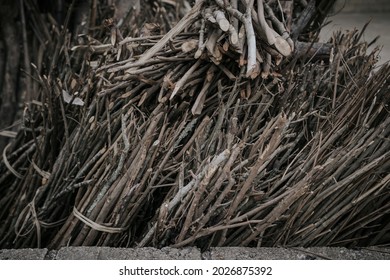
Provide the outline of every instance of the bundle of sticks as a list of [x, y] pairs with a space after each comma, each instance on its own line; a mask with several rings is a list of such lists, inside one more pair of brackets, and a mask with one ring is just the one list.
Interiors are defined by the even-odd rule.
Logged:
[[[1, 247], [116, 246], [120, 247], [167, 246], [198, 246], [205, 249], [215, 246], [365, 246], [389, 243], [390, 125], [389, 101], [390, 65], [375, 69], [379, 49], [367, 54], [368, 43], [361, 42], [362, 32], [336, 33], [328, 43], [317, 43], [318, 32], [334, 1], [247, 1], [199, 0], [191, 7], [183, 1], [160, 1], [150, 4], [161, 16], [137, 25], [136, 17], [128, 16], [120, 28], [113, 19], [102, 18], [102, 27], [93, 29], [91, 34], [81, 34], [76, 42], [63, 30], [44, 45], [52, 57], [33, 67], [36, 91], [35, 98], [26, 106], [20, 131], [4, 151], [0, 167]], [[176, 18], [180, 7], [184, 9], [183, 16]], [[170, 18], [178, 20], [168, 24]]]

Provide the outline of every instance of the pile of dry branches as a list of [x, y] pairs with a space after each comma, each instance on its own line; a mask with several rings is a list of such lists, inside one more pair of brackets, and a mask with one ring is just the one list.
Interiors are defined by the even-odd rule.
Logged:
[[73, 40], [66, 31], [47, 30], [51, 37], [42, 47], [49, 57], [42, 56], [32, 67], [32, 99], [25, 108], [22, 127], [13, 142], [4, 150], [0, 168], [1, 247], [45, 247], [56, 248], [67, 245], [136, 246], [198, 246], [204, 249], [214, 246], [365, 246], [389, 243], [390, 213], [390, 112], [390, 65], [385, 65], [373, 72], [379, 50], [367, 55], [367, 43], [361, 42], [361, 32], [338, 33], [325, 45], [314, 41], [333, 1], [246, 1], [198, 0], [192, 8], [184, 1], [156, 1], [144, 10], [155, 10], [159, 16], [141, 25], [130, 14], [119, 29], [114, 20], [102, 19], [103, 25]]

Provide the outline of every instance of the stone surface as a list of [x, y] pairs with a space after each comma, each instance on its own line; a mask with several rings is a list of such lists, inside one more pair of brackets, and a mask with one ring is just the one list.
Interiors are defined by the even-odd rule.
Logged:
[[293, 260], [306, 259], [304, 254], [302, 252], [294, 250], [282, 248], [254, 248], [232, 247], [219, 247], [215, 248], [211, 248], [210, 253], [210, 259], [215, 260], [249, 260], [253, 259], [270, 260]]
[[130, 260], [134, 259], [141, 260], [198, 260], [202, 259], [207, 260], [247, 260], [251, 259], [268, 260], [325, 260], [329, 259], [338, 260], [390, 260], [390, 248], [384, 248], [372, 247], [353, 250], [351, 249], [331, 247], [297, 248], [256, 248], [228, 247], [212, 248], [208, 251], [201, 253], [199, 249], [194, 247], [179, 249], [166, 247], [161, 249], [151, 248], [141, 248], [137, 249], [131, 248], [86, 247], [66, 247], [57, 251], [44, 249], [38, 249], [0, 250], [0, 260], [101, 260]]
[[318, 247], [314, 248], [304, 249], [314, 254], [317, 254], [321, 256], [325, 256], [330, 259], [356, 260], [390, 260], [390, 248], [377, 248], [373, 247], [357, 249], [353, 250], [351, 249], [349, 250], [344, 248], [328, 247]]
[[0, 260], [40, 260], [44, 259], [48, 251], [47, 249], [12, 249], [8, 250], [4, 249], [5, 250], [0, 250]]
[[185, 248], [181, 249], [171, 248], [166, 247], [161, 249], [151, 248], [141, 248], [137, 249], [125, 248], [103, 248], [100, 252], [99, 259], [112, 260], [117, 260], [124, 259], [129, 260], [133, 259], [142, 260], [173, 260], [177, 259], [186, 260], [201, 260], [201, 255], [200, 250], [194, 247]]
[[65, 247], [60, 249], [57, 253], [56, 258], [58, 260], [97, 260], [100, 253], [100, 251], [104, 248], [98, 247]]
[[219, 248], [212, 248], [210, 251], [210, 255], [207, 259], [220, 260], [245, 260], [250, 259], [273, 260], [350, 260], [390, 260], [390, 248], [377, 248], [373, 247], [369, 248], [364, 248], [357, 250], [348, 249], [344, 248], [330, 247], [297, 248], [243, 248], [239, 247], [235, 248], [227, 247], [221, 247]]

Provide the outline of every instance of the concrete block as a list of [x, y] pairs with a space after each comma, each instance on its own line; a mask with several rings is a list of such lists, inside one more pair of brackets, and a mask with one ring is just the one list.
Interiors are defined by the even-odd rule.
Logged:
[[313, 254], [313, 255], [324, 256], [330, 259], [341, 260], [390, 260], [390, 248], [380, 248], [372, 247], [357, 249], [351, 249], [332, 247], [312, 247], [314, 248], [309, 248], [303, 249], [309, 252]]
[[211, 260], [251, 260], [255, 259], [266, 260], [289, 260], [306, 259], [306, 255], [300, 251], [296, 251], [283, 248], [256, 248], [234, 247], [214, 247], [216, 248], [211, 248], [209, 256]]
[[57, 253], [56, 260], [97, 260], [102, 249], [101, 247], [65, 247], [60, 249]]
[[249, 248], [239, 247], [235, 248], [227, 247], [222, 247], [220, 248], [212, 248], [210, 252], [209, 258], [215, 260], [239, 260], [237, 259], [244, 260], [256, 259], [265, 260], [325, 260], [330, 259], [337, 260], [386, 260], [390, 259], [390, 249], [384, 248], [364, 248], [357, 250], [348, 249], [344, 248], [332, 247], [292, 248], [287, 249], [285, 248]]
[[50, 260], [54, 259], [59, 260], [198, 260], [202, 259], [211, 260], [251, 260], [255, 259], [264, 260], [320, 260], [324, 259], [345, 260], [390, 260], [390, 248], [386, 248], [372, 247], [356, 249], [350, 249], [333, 247], [291, 248], [256, 248], [234, 247], [224, 247], [212, 248], [202, 254], [198, 248], [192, 247], [179, 249], [167, 247], [161, 249], [151, 248], [119, 248], [97, 247], [65, 247], [57, 251], [49, 251], [46, 249], [22, 249], [0, 250], [0, 260]]
[[48, 251], [47, 249], [31, 249], [27, 248], [29, 249], [6, 249], [0, 250], [0, 260], [43, 260]]
[[201, 260], [201, 253], [199, 249], [192, 247], [185, 248], [179, 249], [166, 247], [161, 249], [148, 247], [146, 248], [139, 248], [135, 249], [131, 248], [102, 248], [99, 255], [99, 259], [110, 260]]

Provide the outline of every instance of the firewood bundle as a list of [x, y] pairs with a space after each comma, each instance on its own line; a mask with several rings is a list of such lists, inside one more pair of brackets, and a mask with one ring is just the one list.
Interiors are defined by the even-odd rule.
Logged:
[[336, 33], [328, 43], [319, 43], [316, 37], [333, 1], [249, 1], [197, 0], [191, 8], [186, 1], [156, 1], [144, 9], [156, 9], [160, 17], [151, 17], [140, 24], [131, 13], [118, 25], [116, 19], [102, 18], [100, 28], [91, 28], [91, 34], [79, 34], [76, 41], [64, 30], [45, 43], [45, 51], [52, 55], [33, 64], [35, 87], [34, 98], [25, 108], [19, 133], [3, 152], [3, 159], [0, 163], [1, 205], [0, 247], [118, 246], [122, 247], [165, 246], [198, 246], [204, 249], [214, 246], [365, 246], [389, 243], [390, 125], [389, 101], [390, 65], [375, 69], [379, 50], [367, 53], [368, 44], [361, 41], [362, 32]]

